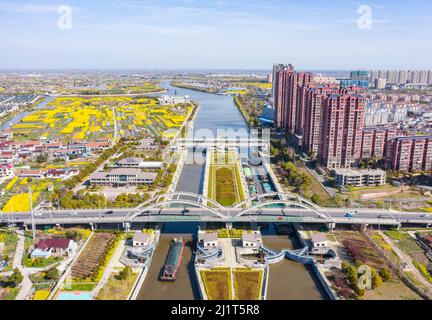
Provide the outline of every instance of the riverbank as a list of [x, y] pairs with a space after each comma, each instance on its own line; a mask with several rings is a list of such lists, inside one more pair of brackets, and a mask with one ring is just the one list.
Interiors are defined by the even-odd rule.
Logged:
[[171, 84], [172, 86], [185, 89], [197, 91], [210, 94], [216, 94], [217, 92], [218, 91], [210, 88], [201, 88], [188, 85], [185, 84], [180, 82], [174, 82], [174, 80]]

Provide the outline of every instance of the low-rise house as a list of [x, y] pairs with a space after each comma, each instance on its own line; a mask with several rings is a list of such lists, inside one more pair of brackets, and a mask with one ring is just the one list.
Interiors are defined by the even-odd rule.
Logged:
[[242, 235], [242, 247], [245, 248], [260, 248], [262, 245], [262, 238], [260, 234], [258, 233], [252, 233], [244, 232]]
[[23, 169], [19, 171], [17, 175], [21, 178], [43, 178], [45, 174], [45, 171], [38, 169], [34, 170], [30, 169]]
[[30, 256], [32, 259], [41, 258], [48, 258], [53, 255], [57, 256], [68, 255], [72, 254], [77, 248], [77, 243], [70, 239], [57, 238], [55, 239], [42, 239], [36, 244], [35, 249], [31, 252]]
[[55, 179], [59, 179], [66, 180], [73, 176], [78, 174], [80, 170], [73, 168], [70, 169], [48, 169], [45, 175], [47, 179], [48, 178]]
[[212, 248], [217, 247], [218, 243], [218, 233], [216, 232], [213, 232], [209, 233], [205, 233], [202, 238], [202, 246], [205, 248]]
[[15, 173], [15, 170], [13, 164], [0, 164], [0, 181], [6, 179], [8, 179], [14, 177]]
[[138, 147], [137, 145], [135, 150], [140, 151], [153, 151], [161, 147], [157, 144], [153, 138], [145, 138], [141, 140], [140, 139]]
[[132, 240], [133, 242], [133, 247], [146, 247], [148, 246], [150, 241], [150, 237], [148, 233], [144, 233], [140, 231], [139, 231], [135, 233]]
[[18, 154], [16, 154], [12, 151], [5, 151], [0, 153], [0, 163], [2, 164], [17, 163], [19, 160]]
[[316, 234], [312, 234], [311, 237], [311, 253], [316, 254], [326, 254], [328, 251], [328, 241], [327, 236], [323, 233], [320, 233]]
[[102, 141], [98, 142], [88, 142], [86, 146], [90, 152], [100, 152], [110, 148], [110, 143], [106, 141]]

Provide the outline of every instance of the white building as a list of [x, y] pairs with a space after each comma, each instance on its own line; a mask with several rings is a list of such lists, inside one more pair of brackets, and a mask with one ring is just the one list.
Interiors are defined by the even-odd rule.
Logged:
[[216, 232], [212, 232], [210, 233], [205, 233], [202, 238], [202, 244], [204, 248], [213, 248], [218, 246], [218, 233]]
[[135, 157], [131, 157], [129, 158], [125, 158], [120, 160], [116, 162], [116, 166], [118, 167], [125, 168], [133, 168], [152, 169], [159, 169], [163, 167], [163, 162], [151, 161], [145, 161], [141, 158]]
[[185, 104], [190, 103], [190, 99], [189, 96], [180, 97], [163, 95], [159, 98], [158, 99], [159, 104], [162, 105], [168, 105]]
[[366, 186], [376, 186], [385, 185], [386, 181], [386, 171], [378, 169], [374, 170], [365, 170], [343, 169], [338, 169], [334, 171], [335, 175], [335, 180], [338, 186], [346, 186], [348, 185], [357, 187]]
[[328, 251], [328, 240], [325, 234], [323, 233], [320, 233], [316, 234], [312, 234], [311, 239], [311, 253], [316, 254], [326, 254]]
[[379, 90], [384, 90], [386, 86], [387, 82], [386, 79], [381, 78], [377, 78], [376, 80], [375, 78], [375, 88]]
[[250, 233], [244, 232], [242, 235], [242, 247], [245, 248], [255, 248], [257, 249], [261, 247], [262, 245], [262, 238], [260, 234], [258, 233]]
[[150, 238], [149, 234], [139, 231], [135, 233], [132, 240], [133, 242], [133, 247], [147, 247], [149, 244]]
[[155, 181], [157, 174], [152, 172], [142, 172], [138, 169], [124, 168], [117, 168], [119, 169], [114, 169], [109, 172], [96, 172], [90, 176], [90, 184], [93, 185], [121, 186], [151, 184]]

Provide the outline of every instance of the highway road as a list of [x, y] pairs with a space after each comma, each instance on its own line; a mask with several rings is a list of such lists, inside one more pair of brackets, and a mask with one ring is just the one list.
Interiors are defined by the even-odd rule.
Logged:
[[[266, 208], [238, 216], [242, 209], [225, 209], [220, 212], [223, 218], [218, 216], [214, 213], [204, 209], [190, 208], [186, 211], [179, 207], [175, 208], [155, 209], [148, 210], [128, 209], [62, 210], [35, 210], [34, 215], [35, 225], [51, 224], [116, 223], [131, 222], [173, 222], [190, 221], [227, 222], [278, 222], [286, 222], [321, 223], [327, 224], [333, 222], [337, 224], [363, 224], [386, 225], [415, 224], [425, 226], [432, 224], [432, 215], [416, 212], [398, 212], [386, 210], [368, 209], [324, 208], [320, 210], [322, 217], [313, 211], [299, 208]], [[31, 212], [4, 213], [0, 212], [0, 223], [31, 224]], [[356, 210], [356, 214], [351, 217], [347, 217], [347, 213]]]

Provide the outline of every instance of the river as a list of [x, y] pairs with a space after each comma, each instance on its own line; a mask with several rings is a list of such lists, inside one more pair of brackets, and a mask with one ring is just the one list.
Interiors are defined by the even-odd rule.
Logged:
[[[198, 297], [193, 268], [192, 257], [193, 244], [191, 240], [198, 227], [198, 224], [165, 224], [164, 228], [148, 274], [138, 298], [143, 300], [160, 299], [168, 300], [183, 299], [197, 299]], [[194, 133], [195, 137], [209, 136], [211, 133], [215, 138], [221, 130], [231, 130], [230, 136], [247, 136], [248, 127], [243, 117], [230, 96], [223, 96], [185, 89], [173, 87], [168, 83], [162, 83], [163, 87], [169, 91], [165, 94], [183, 96], [188, 95], [192, 101], [198, 102], [200, 106], [194, 125]], [[284, 261], [279, 264], [270, 267], [270, 272], [268, 292], [268, 299], [280, 300], [301, 299], [307, 300], [312, 299], [323, 299], [323, 295], [318, 288], [311, 274], [304, 266], [288, 261]], [[188, 242], [176, 283], [166, 283], [158, 281], [159, 273], [164, 263], [169, 247], [169, 243], [172, 238], [183, 236]], [[176, 190], [198, 193], [202, 193], [202, 186], [204, 167], [203, 163], [185, 164]], [[263, 233], [265, 245], [271, 249], [294, 248], [295, 244], [290, 237], [276, 234], [272, 225]]]

